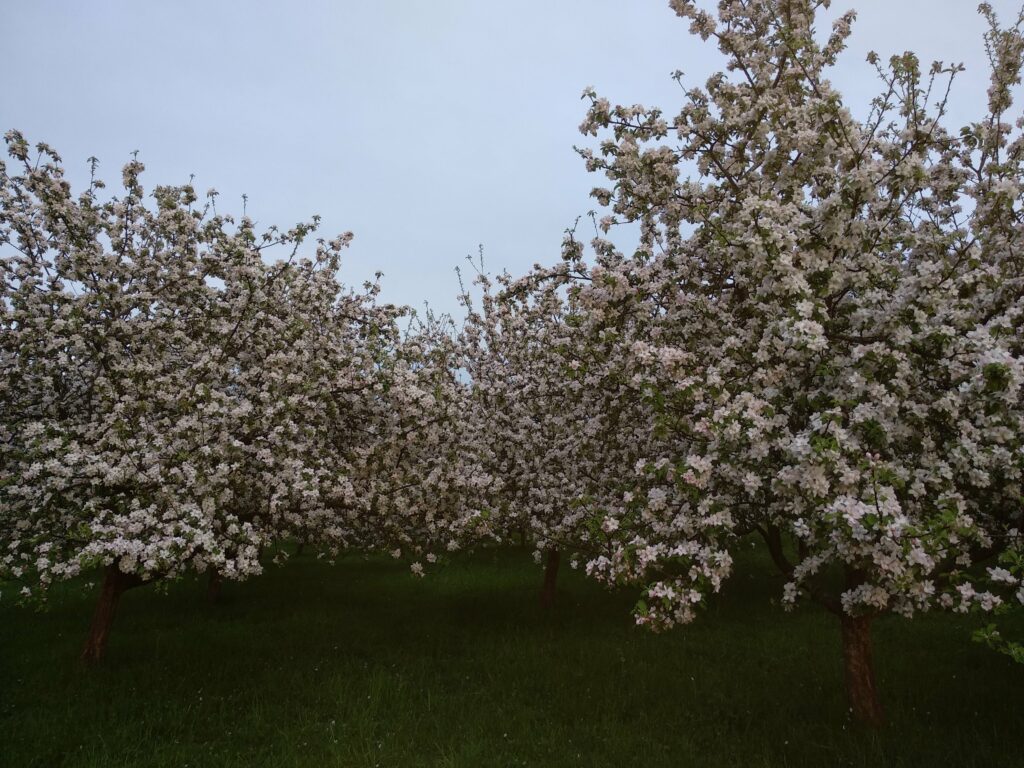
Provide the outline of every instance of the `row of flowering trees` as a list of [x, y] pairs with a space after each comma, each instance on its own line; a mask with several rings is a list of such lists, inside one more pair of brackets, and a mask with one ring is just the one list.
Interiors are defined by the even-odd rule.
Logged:
[[[261, 572], [260, 550], [282, 538], [295, 538], [332, 552], [354, 547], [395, 548], [416, 555], [456, 543], [464, 484], [449, 438], [465, 392], [451, 363], [451, 341], [434, 322], [401, 333], [399, 310], [376, 302], [377, 285], [347, 291], [336, 280], [339, 256], [349, 237], [317, 242], [312, 257], [300, 258], [297, 252], [315, 225], [257, 234], [246, 217], [237, 223], [198, 203], [192, 187], [156, 187], [147, 206], [137, 161], [124, 167], [123, 194], [101, 202], [98, 181], [76, 199], [63, 178], [59, 157], [43, 144], [34, 153], [14, 131], [6, 136], [13, 167], [0, 167], [0, 241], [3, 245], [0, 357], [0, 490], [1, 570], [25, 583], [26, 594], [98, 567], [104, 571], [102, 592], [83, 657], [100, 658], [119, 597], [124, 589], [194, 569], [237, 580]], [[263, 258], [267, 250], [284, 251], [279, 260]]]
[[526, 515], [542, 549], [573, 547], [585, 560], [588, 574], [606, 583], [643, 585], [636, 621], [660, 630], [688, 622], [733, 569], [730, 553], [744, 536], [757, 535], [786, 579], [784, 604], [815, 601], [839, 619], [850, 706], [859, 720], [877, 725], [883, 718], [871, 662], [871, 624], [880, 614], [983, 610], [1024, 602], [1022, 559], [1024, 436], [1022, 385], [1024, 121], [1008, 122], [1012, 87], [1019, 84], [1024, 43], [1018, 24], [1001, 29], [989, 5], [981, 5], [992, 72], [987, 115], [952, 135], [943, 124], [948, 86], [959, 68], [936, 63], [925, 73], [912, 53], [892, 58], [886, 68], [870, 55], [883, 87], [865, 120], [854, 118], [826, 77], [849, 36], [853, 13], [841, 16], [824, 39], [814, 31], [815, 14], [828, 0], [720, 0], [717, 17], [684, 0], [670, 4], [700, 38], [715, 41], [728, 66], [701, 87], [684, 87], [685, 104], [675, 116], [639, 105], [614, 107], [591, 90], [582, 133], [601, 137], [598, 147], [581, 150], [589, 170], [603, 172], [609, 183], [592, 194], [609, 212], [598, 224], [605, 232], [623, 221], [639, 227], [639, 244], [629, 255], [598, 235], [591, 264], [570, 235], [561, 265], [505, 284], [501, 299], [470, 315], [471, 340], [485, 339], [473, 387], [497, 437], [485, 463], [502, 482], [492, 503], [512, 520]]
[[721, 0], [716, 17], [683, 0], [671, 4], [703, 40], [714, 39], [729, 64], [702, 87], [688, 87], [678, 115], [637, 105], [614, 107], [591, 90], [583, 132], [602, 139], [581, 154], [610, 184], [596, 190], [604, 233], [622, 221], [639, 227], [638, 247], [626, 254], [598, 234], [590, 255], [571, 232], [559, 263], [519, 278], [479, 276], [482, 298], [464, 297], [466, 319], [459, 328], [429, 317], [402, 330], [403, 310], [378, 303], [375, 284], [355, 293], [336, 281], [346, 237], [316, 243], [312, 257], [299, 255], [315, 224], [257, 235], [250, 220], [220, 216], [189, 187], [159, 187], [145, 198], [136, 161], [124, 168], [124, 193], [101, 202], [98, 182], [74, 198], [54, 152], [8, 133], [10, 164], [0, 167], [0, 243], [3, 248], [0, 362], [0, 572], [34, 589], [101, 567], [105, 579], [84, 657], [100, 658], [119, 595], [128, 587], [198, 569], [237, 579], [259, 573], [264, 546], [293, 539], [327, 551], [382, 550], [432, 563], [437, 553], [488, 537], [529, 536], [546, 565], [544, 601], [551, 603], [560, 558], [566, 554], [604, 584], [641, 586], [636, 622], [658, 630], [688, 623], [733, 570], [732, 552], [746, 537], [758, 536], [786, 580], [784, 604], [815, 601], [839, 620], [850, 707], [863, 723], [883, 721], [871, 660], [871, 624], [880, 614], [997, 609], [1024, 601], [1021, 506], [1024, 258], [1019, 254], [1024, 187], [1024, 123], [1006, 118], [1024, 54], [1020, 24], [1001, 29], [985, 4], [992, 71], [988, 115], [953, 135], [943, 125], [947, 87], [958, 68], [936, 64], [925, 74], [910, 53], [876, 66], [883, 88], [865, 120], [854, 118], [826, 77], [851, 31], [852, 13], [841, 17], [823, 39], [813, 26], [823, 0]]

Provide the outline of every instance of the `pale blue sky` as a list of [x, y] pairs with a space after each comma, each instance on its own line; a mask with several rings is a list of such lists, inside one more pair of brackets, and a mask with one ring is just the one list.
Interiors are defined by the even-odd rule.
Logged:
[[[280, 1], [0, 0], [0, 34], [7, 74], [0, 110], [0, 129], [19, 128], [31, 141], [46, 140], [62, 154], [74, 183], [87, 179], [86, 157], [101, 159], [101, 175], [115, 188], [121, 166], [135, 148], [146, 165], [145, 185], [185, 182], [194, 172], [199, 191], [216, 186], [220, 211], [241, 212], [241, 194], [249, 194], [248, 212], [261, 224], [286, 226], [319, 212], [324, 236], [351, 229], [356, 236], [341, 276], [354, 283], [382, 270], [385, 300], [453, 310], [457, 286], [452, 269], [483, 244], [490, 269], [523, 273], [532, 263], [557, 260], [562, 231], [594, 206], [587, 193], [600, 179], [587, 174], [572, 145], [588, 142], [576, 130], [585, 112], [579, 93], [590, 84], [614, 102], [657, 104], [670, 113], [679, 108], [678, 88], [668, 74], [679, 68], [700, 83], [721, 62], [711, 47], [690, 36], [664, 0], [476, 0]], [[980, 34], [984, 28], [973, 0], [836, 0], [828, 19], [852, 6], [860, 13], [851, 45], [833, 78], [856, 111], [877, 89], [864, 53], [915, 50], [926, 64], [936, 58], [968, 64], [952, 100], [957, 125], [981, 113], [988, 78]], [[1015, 16], [1020, 0], [992, 0], [997, 13], [1008, 21]]]

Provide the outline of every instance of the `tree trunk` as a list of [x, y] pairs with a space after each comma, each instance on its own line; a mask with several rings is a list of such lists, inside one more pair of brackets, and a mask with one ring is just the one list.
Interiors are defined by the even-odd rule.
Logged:
[[871, 623], [872, 617], [842, 615], [841, 620], [842, 642], [846, 685], [849, 705], [857, 721], [870, 727], [881, 727], [884, 723], [884, 716], [878, 694], [874, 673], [872, 658]]
[[85, 663], [95, 663], [102, 659], [118, 604], [121, 596], [125, 590], [144, 583], [138, 575], [123, 573], [116, 563], [106, 567], [100, 596], [94, 612], [88, 636], [80, 657]]
[[550, 608], [554, 605], [557, 581], [557, 576], [560, 563], [560, 551], [556, 548], [552, 548], [547, 551], [547, 555], [544, 575], [544, 579], [541, 594], [541, 605], [545, 608]]
[[207, 596], [210, 603], [216, 603], [220, 601], [221, 595], [221, 591], [223, 580], [222, 575], [215, 569], [211, 569], [209, 573], [207, 592]]
[[305, 546], [305, 541], [299, 541], [294, 555], [295, 557], [299, 557], [303, 554]]

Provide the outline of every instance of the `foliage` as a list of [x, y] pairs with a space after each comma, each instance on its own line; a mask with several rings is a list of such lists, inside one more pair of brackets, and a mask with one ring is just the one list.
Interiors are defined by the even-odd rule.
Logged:
[[591, 574], [611, 582], [626, 578], [649, 585], [639, 620], [664, 628], [687, 620], [728, 569], [728, 551], [737, 532], [760, 531], [789, 579], [783, 597], [790, 606], [808, 596], [845, 615], [994, 608], [1004, 600], [975, 562], [1020, 548], [1022, 442], [1021, 269], [1022, 126], [1004, 123], [1012, 85], [1020, 81], [1022, 41], [1018, 26], [1002, 30], [986, 6], [993, 71], [988, 116], [953, 135], [942, 126], [947, 88], [958, 68], [937, 63], [924, 73], [911, 53], [876, 66], [884, 88], [864, 122], [853, 118], [826, 77], [849, 34], [853, 13], [842, 15], [824, 41], [814, 31], [815, 12], [825, 1], [719, 2], [718, 19], [681, 0], [672, 5], [702, 39], [713, 38], [730, 63], [702, 87], [686, 87], [684, 107], [672, 118], [645, 106], [614, 107], [591, 91], [583, 133], [604, 136], [597, 151], [581, 150], [591, 170], [604, 172], [612, 185], [593, 192], [611, 211], [604, 228], [624, 220], [640, 224], [640, 248], [629, 258], [598, 237], [599, 265], [577, 297], [595, 333], [621, 332], [623, 303], [635, 306], [650, 326], [617, 352], [622, 377], [649, 394], [655, 417], [649, 429], [667, 434], [665, 447], [641, 466], [631, 501], [608, 513], [616, 517], [613, 554], [589, 562]]
[[99, 180], [74, 198], [55, 151], [40, 143], [34, 156], [20, 133], [6, 136], [13, 168], [0, 164], [0, 242], [3, 247], [0, 358], [0, 572], [41, 588], [104, 563], [147, 580], [211, 568], [232, 579], [260, 572], [259, 550], [280, 537], [296, 537], [332, 552], [351, 546], [417, 552], [453, 540], [459, 484], [452, 481], [451, 449], [444, 444], [464, 388], [454, 377], [444, 336], [427, 321], [401, 334], [399, 308], [376, 304], [377, 284], [349, 291], [336, 280], [340, 255], [352, 235], [317, 241], [309, 258], [298, 254], [317, 222], [257, 234], [251, 219], [217, 215], [212, 193], [202, 207], [192, 186], [155, 188], [150, 206], [140, 181], [143, 165], [134, 160], [123, 169], [124, 194], [101, 201]]

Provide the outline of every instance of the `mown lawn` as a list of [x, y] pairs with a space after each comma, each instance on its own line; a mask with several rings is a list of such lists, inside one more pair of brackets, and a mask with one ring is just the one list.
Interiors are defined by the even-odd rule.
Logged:
[[[225, 584], [222, 604], [207, 605], [203, 583], [192, 579], [171, 584], [165, 594], [151, 587], [130, 591], [122, 602], [105, 663], [91, 670], [76, 663], [95, 594], [82, 583], [55, 589], [48, 612], [12, 606], [10, 584], [0, 596], [0, 764], [20, 768], [74, 766], [568, 766], [1024, 766], [1024, 668], [968, 640], [977, 619], [941, 617], [881, 621], [876, 630], [876, 661], [891, 726], [877, 735], [851, 725], [842, 694], [838, 628], [831, 616], [809, 609], [789, 615], [773, 604], [780, 584], [756, 553], [696, 625], [659, 636], [633, 627], [628, 613], [636, 594], [607, 592], [565, 569], [557, 611], [547, 614], [537, 604], [540, 571], [523, 549], [468, 555], [420, 580], [399, 562], [351, 557], [332, 565], [304, 556], [245, 584]], [[1024, 636], [1020, 619], [1003, 624]]]

